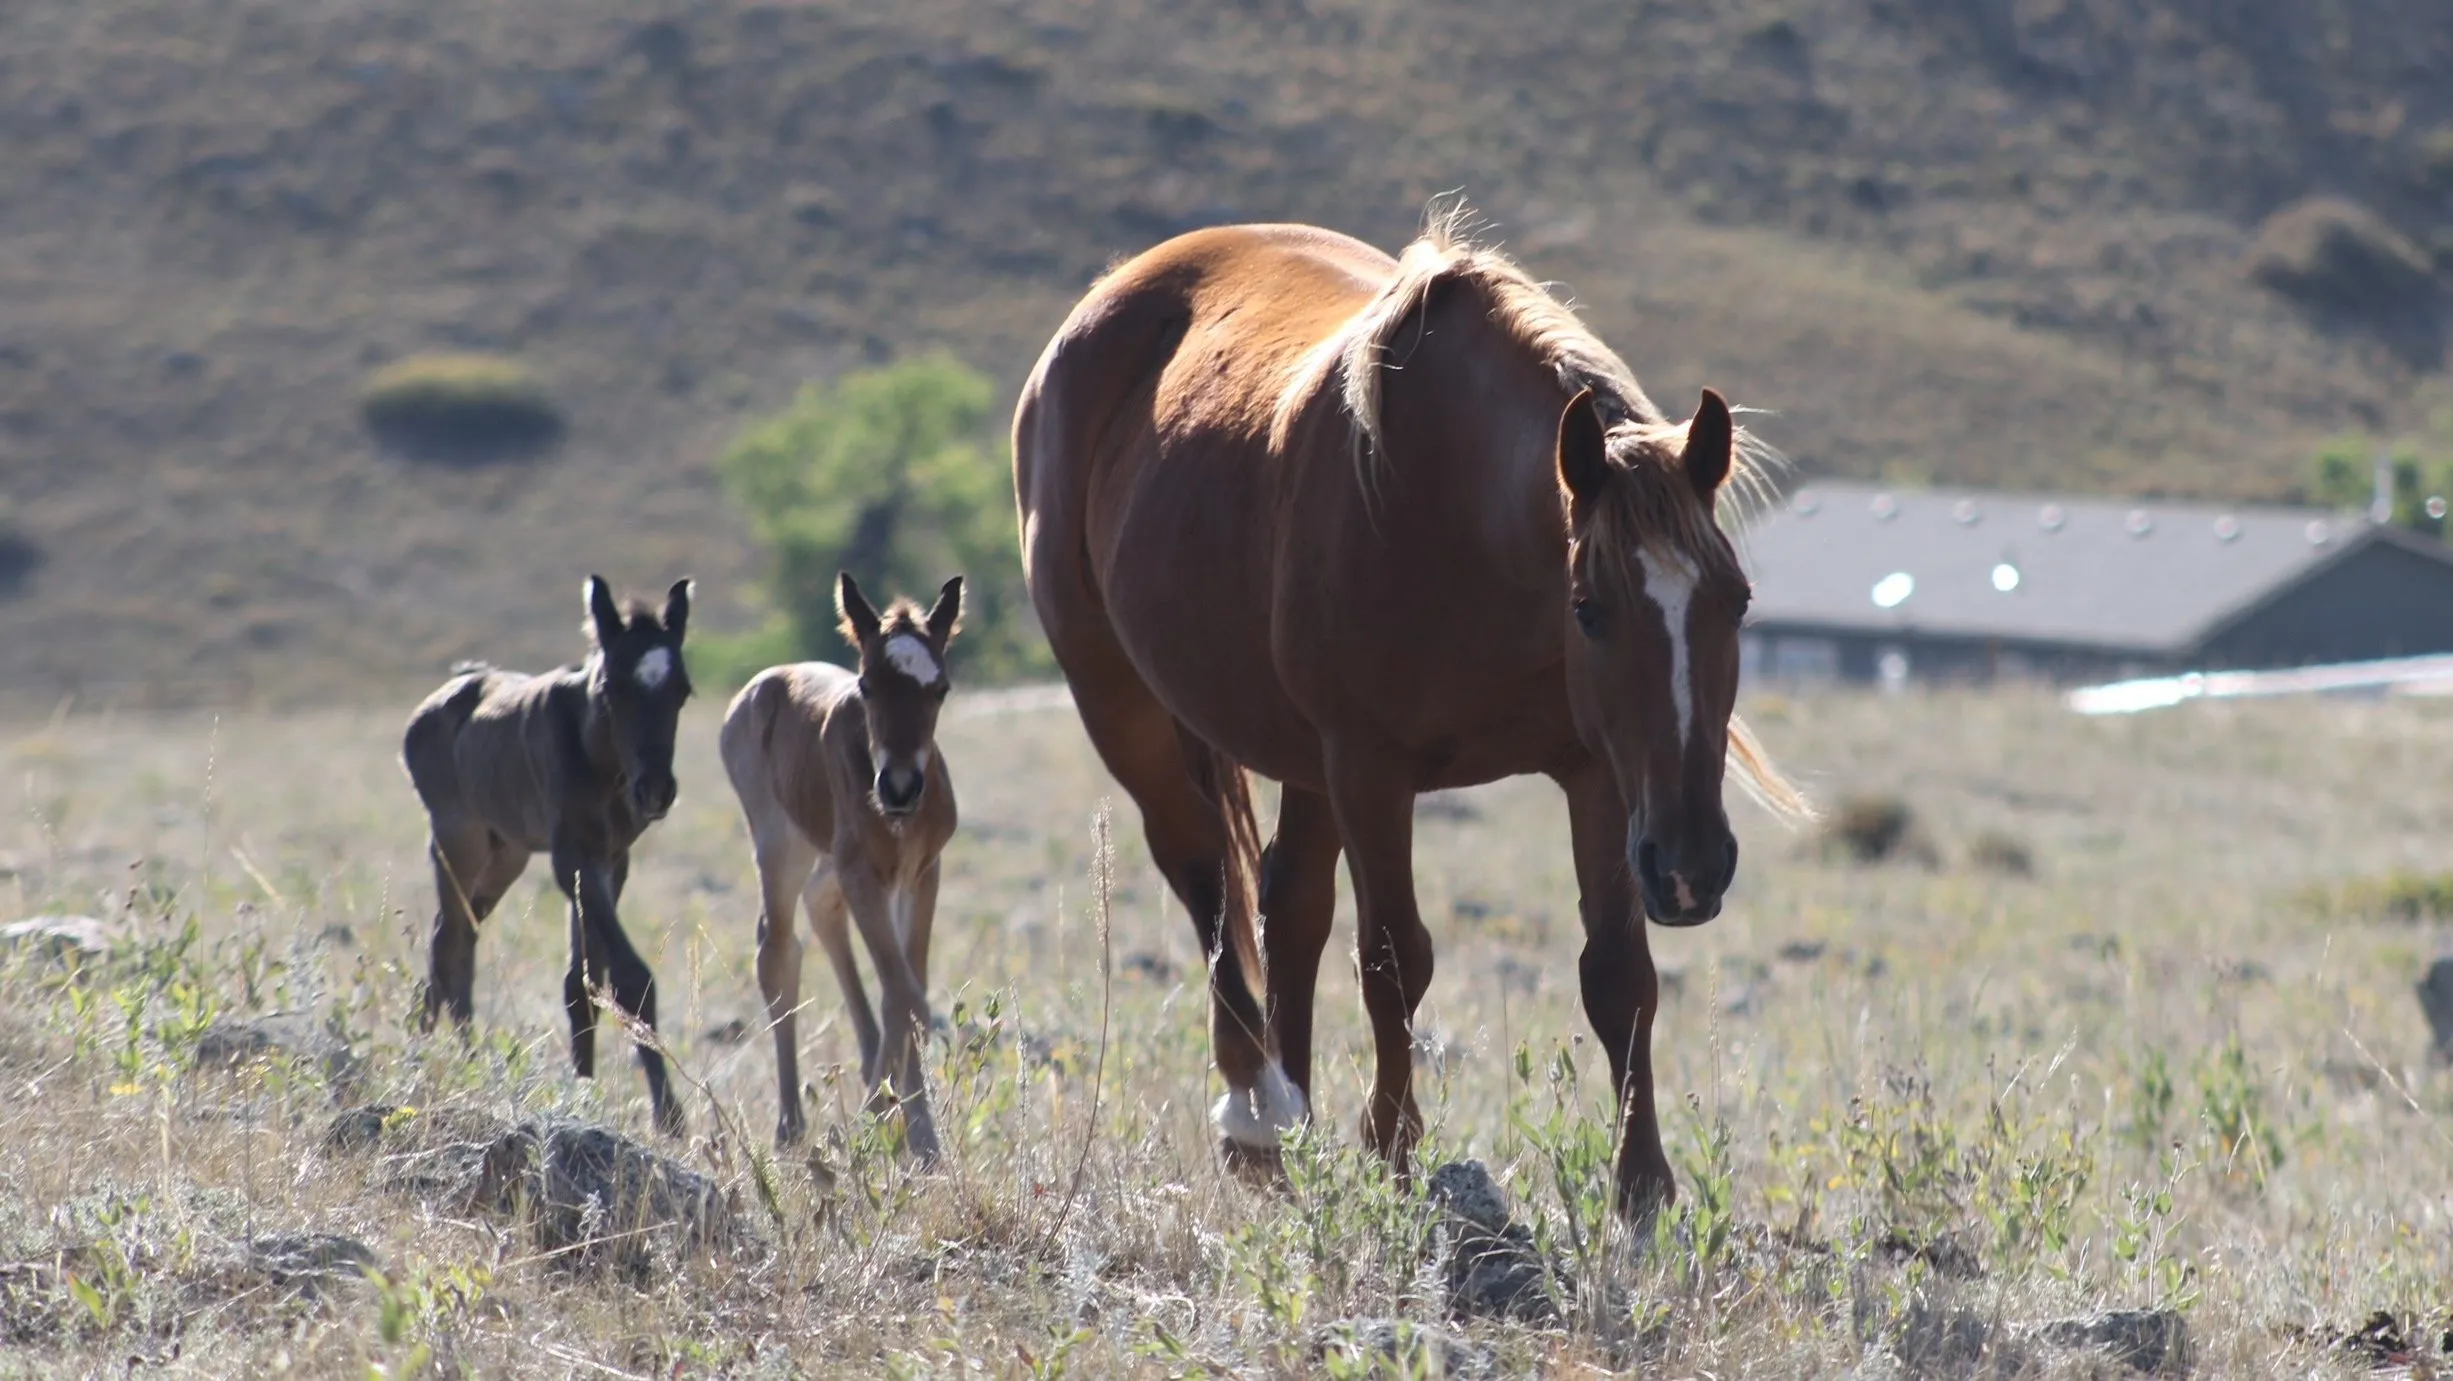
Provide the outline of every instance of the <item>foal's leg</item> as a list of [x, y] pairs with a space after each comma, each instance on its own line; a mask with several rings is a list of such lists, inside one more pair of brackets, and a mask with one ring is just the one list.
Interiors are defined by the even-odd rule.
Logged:
[[440, 1012], [448, 1008], [455, 1024], [465, 1028], [473, 1018], [473, 984], [476, 925], [485, 913], [477, 907], [485, 877], [493, 862], [493, 847], [484, 826], [437, 826], [430, 839], [430, 854], [439, 902], [430, 942], [430, 972], [423, 994], [421, 1028], [430, 1030]]
[[858, 1046], [864, 1089], [873, 1086], [878, 1076], [878, 1063], [881, 1039], [877, 1021], [865, 992], [852, 946], [848, 905], [831, 860], [823, 858], [809, 875], [802, 893], [811, 925], [837, 979]]
[[564, 982], [563, 996], [571, 1034], [572, 1059], [577, 1076], [585, 1080], [595, 1077], [594, 1042], [596, 1012], [592, 986], [602, 978], [602, 964], [592, 956], [588, 929], [579, 898], [578, 866], [557, 851], [552, 861], [556, 884], [565, 895], [569, 937], [569, 960]]
[[906, 956], [902, 921], [913, 901], [907, 891], [876, 875], [867, 865], [838, 858], [836, 876], [853, 919], [867, 947], [878, 977], [881, 1003], [881, 1045], [871, 1088], [870, 1108], [878, 1113], [899, 1106], [905, 1115], [907, 1148], [923, 1164], [935, 1162], [940, 1150], [926, 1093], [923, 1045], [928, 1017], [925, 993]]
[[1333, 925], [1336, 865], [1341, 846], [1328, 798], [1290, 786], [1283, 789], [1276, 831], [1261, 860], [1259, 897], [1267, 977], [1268, 1041], [1308, 1110], [1311, 1103], [1312, 1038], [1317, 971]]
[[1326, 763], [1330, 795], [1354, 884], [1358, 914], [1358, 955], [1362, 993], [1374, 1033], [1375, 1083], [1361, 1126], [1366, 1140], [1402, 1172], [1423, 1126], [1412, 1088], [1412, 1019], [1434, 973], [1432, 941], [1417, 911], [1411, 869], [1414, 787], [1397, 760], [1331, 743]]
[[799, 1095], [800, 1082], [797, 1070], [797, 1014], [800, 1003], [802, 947], [794, 922], [800, 890], [816, 860], [818, 851], [786, 823], [753, 842], [763, 904], [758, 926], [757, 976], [774, 1040], [779, 1107], [776, 1144], [793, 1145], [804, 1133], [806, 1123]]
[[1658, 978], [1644, 921], [1627, 862], [1627, 809], [1606, 765], [1591, 763], [1558, 779], [1567, 794], [1582, 919], [1587, 939], [1578, 965], [1585, 1011], [1608, 1057], [1623, 1128], [1616, 1166], [1617, 1206], [1622, 1215], [1639, 1220], [1674, 1201], [1676, 1183], [1663, 1147], [1655, 1106], [1649, 1039], [1658, 1009]]
[[[653, 1035], [657, 1027], [655, 983], [651, 971], [629, 942], [614, 910], [618, 879], [627, 873], [625, 856], [604, 860], [568, 860], [577, 879], [575, 908], [588, 945], [602, 948], [615, 1004], [645, 1025]], [[657, 1128], [668, 1135], [680, 1135], [686, 1128], [682, 1108], [672, 1093], [663, 1054], [650, 1042], [640, 1042], [636, 1053], [647, 1082]], [[557, 849], [557, 872], [565, 871], [563, 851]]]

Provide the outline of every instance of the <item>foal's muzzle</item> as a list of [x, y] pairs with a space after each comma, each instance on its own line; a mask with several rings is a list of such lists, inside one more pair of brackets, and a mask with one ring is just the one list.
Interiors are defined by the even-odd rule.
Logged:
[[912, 813], [919, 805], [926, 786], [925, 773], [913, 767], [889, 767], [879, 772], [873, 785], [880, 809], [889, 816], [903, 816]]
[[676, 802], [678, 793], [677, 781], [671, 775], [635, 780], [631, 790], [631, 802], [636, 813], [650, 823], [665, 817]]
[[1735, 837], [1724, 833], [1713, 839], [1663, 841], [1646, 835], [1637, 839], [1630, 859], [1647, 916], [1655, 923], [1673, 927], [1701, 925], [1718, 917], [1723, 896], [1734, 877], [1739, 849]]

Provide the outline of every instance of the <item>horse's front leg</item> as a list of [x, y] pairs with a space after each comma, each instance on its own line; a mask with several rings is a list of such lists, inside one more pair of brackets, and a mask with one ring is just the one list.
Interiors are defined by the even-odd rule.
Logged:
[[1627, 808], [1606, 765], [1594, 761], [1556, 778], [1567, 795], [1586, 943], [1578, 964], [1586, 1014], [1609, 1060], [1614, 1094], [1622, 1126], [1616, 1164], [1617, 1208], [1629, 1220], [1642, 1221], [1675, 1200], [1675, 1179], [1664, 1150], [1656, 1112], [1650, 1038], [1659, 1003], [1658, 977], [1627, 859]]
[[880, 877], [875, 869], [856, 859], [856, 850], [838, 851], [837, 881], [852, 918], [870, 954], [880, 988], [880, 1046], [870, 1089], [870, 1110], [881, 1113], [899, 1107], [905, 1116], [907, 1149], [923, 1164], [937, 1160], [940, 1149], [927, 1094], [923, 1053], [929, 1015], [924, 984], [910, 959], [912, 933], [916, 928], [917, 883], [899, 883]]
[[[681, 1135], [687, 1123], [672, 1091], [664, 1056], [655, 1044], [657, 1020], [653, 973], [629, 942], [616, 914], [615, 897], [627, 871], [627, 859], [621, 854], [595, 858], [578, 849], [557, 849], [557, 873], [572, 878], [574, 954], [572, 972], [565, 977], [566, 1006], [573, 1000], [572, 975], [579, 973], [583, 954], [588, 960], [588, 977], [608, 981], [615, 1004], [647, 1028], [650, 1036], [637, 1046], [638, 1059], [646, 1079], [658, 1129], [669, 1135]], [[594, 1006], [584, 981], [577, 989], [581, 1004], [572, 1009], [574, 1058], [582, 1077], [592, 1076]], [[583, 1047], [582, 1014], [587, 1028]]]
[[1418, 913], [1411, 868], [1414, 791], [1401, 759], [1332, 744], [1326, 763], [1330, 800], [1353, 880], [1359, 922], [1357, 946], [1361, 986], [1375, 1045], [1375, 1081], [1361, 1124], [1364, 1138], [1402, 1173], [1423, 1127], [1412, 1087], [1412, 1021], [1433, 976], [1433, 942]]
[[563, 985], [563, 998], [571, 1034], [571, 1050], [575, 1073], [582, 1079], [594, 1078], [596, 1010], [590, 980], [597, 977], [589, 963], [589, 937], [582, 901], [582, 881], [587, 867], [577, 850], [556, 846], [551, 859], [555, 884], [565, 894], [569, 942], [569, 961]]

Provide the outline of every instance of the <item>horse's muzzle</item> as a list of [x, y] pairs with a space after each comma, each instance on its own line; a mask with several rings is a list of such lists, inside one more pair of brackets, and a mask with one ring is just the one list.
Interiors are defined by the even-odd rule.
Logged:
[[1714, 841], [1694, 841], [1667, 848], [1652, 838], [1641, 838], [1632, 850], [1630, 860], [1648, 919], [1671, 928], [1703, 925], [1721, 914], [1723, 895], [1735, 876], [1738, 847], [1733, 835]]
[[894, 817], [907, 816], [918, 808], [926, 786], [925, 772], [906, 767], [891, 767], [879, 772], [873, 785], [879, 807], [884, 814]]
[[636, 814], [649, 823], [659, 821], [668, 814], [678, 799], [677, 781], [669, 776], [635, 782], [631, 790], [631, 803]]

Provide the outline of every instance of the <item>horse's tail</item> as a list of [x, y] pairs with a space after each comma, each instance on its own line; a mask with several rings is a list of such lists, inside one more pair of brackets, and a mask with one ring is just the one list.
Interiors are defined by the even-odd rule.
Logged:
[[[1224, 862], [1222, 931], [1219, 938], [1220, 954], [1212, 957], [1213, 966], [1230, 956], [1234, 959], [1243, 994], [1254, 1004], [1246, 1020], [1254, 1022], [1252, 1033], [1256, 1043], [1262, 1039], [1260, 1004], [1265, 994], [1265, 969], [1260, 945], [1258, 886], [1262, 844], [1247, 771], [1232, 758], [1186, 732], [1181, 735], [1197, 789], [1217, 808], [1225, 828], [1228, 848]], [[1235, 1006], [1234, 993], [1229, 990], [1228, 1002]]]

